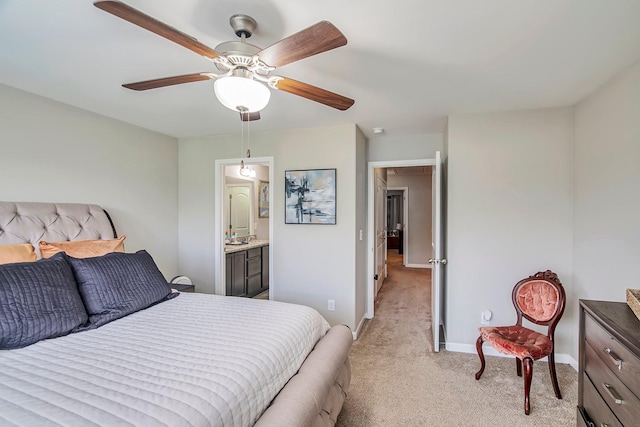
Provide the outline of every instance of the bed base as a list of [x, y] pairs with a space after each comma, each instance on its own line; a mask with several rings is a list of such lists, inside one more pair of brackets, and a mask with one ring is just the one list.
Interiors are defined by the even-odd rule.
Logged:
[[322, 427], [333, 427], [342, 408], [350, 384], [351, 374], [350, 362], [348, 356], [353, 340], [352, 331], [344, 325], [335, 325], [327, 333], [317, 344], [305, 360], [298, 373], [291, 378], [256, 423], [255, 427], [299, 427], [303, 426]]

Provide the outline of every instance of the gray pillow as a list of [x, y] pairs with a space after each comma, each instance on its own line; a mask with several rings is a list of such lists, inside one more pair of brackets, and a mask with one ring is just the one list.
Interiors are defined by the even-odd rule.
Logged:
[[79, 294], [73, 272], [61, 253], [50, 258], [32, 262], [17, 263], [0, 265], [0, 349], [14, 349], [24, 347], [44, 339], [65, 335], [86, 322], [88, 317]]
[[97, 257], [79, 259], [68, 256], [67, 258], [74, 272], [80, 293], [89, 317], [89, 324], [77, 330], [91, 329], [178, 295], [177, 293], [172, 294], [169, 286], [150, 255], [146, 251], [142, 250], [135, 253], [122, 253], [116, 252]]

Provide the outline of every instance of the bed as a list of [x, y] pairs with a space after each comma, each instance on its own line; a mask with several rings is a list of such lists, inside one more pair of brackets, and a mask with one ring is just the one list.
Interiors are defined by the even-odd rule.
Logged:
[[[351, 331], [344, 325], [330, 326], [318, 312], [309, 307], [272, 301], [171, 291], [147, 252], [125, 253], [118, 250], [104, 255], [75, 258], [71, 249], [50, 256], [41, 242], [121, 242], [108, 214], [98, 205], [13, 202], [0, 202], [0, 245], [30, 244], [38, 261], [0, 264], [0, 310], [15, 308], [15, 287], [25, 290], [20, 273], [26, 271], [34, 277], [33, 289], [47, 289], [47, 281], [74, 282], [62, 290], [56, 288], [52, 298], [62, 298], [69, 292], [71, 302], [64, 300], [59, 304], [81, 304], [87, 314], [82, 319], [72, 318], [75, 328], [55, 330], [59, 320], [32, 327], [29, 322], [0, 321], [0, 369], [0, 425], [17, 426], [63, 426], [118, 425], [145, 426], [333, 426], [345, 398], [351, 375], [348, 355], [352, 340]], [[123, 306], [130, 304], [129, 299], [143, 299], [144, 308], [127, 313], [95, 306], [95, 289], [112, 292], [105, 298], [120, 298]], [[21, 330], [27, 344], [10, 341], [12, 328]], [[41, 305], [35, 290], [27, 296], [37, 300], [26, 309], [34, 310]], [[78, 310], [65, 308], [60, 316], [65, 317]], [[134, 282], [137, 295], [126, 294]], [[79, 289], [80, 299], [76, 298], [74, 289]], [[145, 299], [148, 292], [154, 298]]]

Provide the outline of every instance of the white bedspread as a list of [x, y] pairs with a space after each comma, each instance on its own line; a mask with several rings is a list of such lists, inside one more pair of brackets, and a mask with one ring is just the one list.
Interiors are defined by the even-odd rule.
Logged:
[[295, 374], [314, 345], [330, 327], [319, 313], [308, 307], [262, 300], [184, 293], [178, 297], [93, 330], [44, 341], [22, 349], [0, 351], [0, 426], [41, 426], [59, 425], [70, 426], [117, 425], [154, 426], [251, 426], [291, 376]]

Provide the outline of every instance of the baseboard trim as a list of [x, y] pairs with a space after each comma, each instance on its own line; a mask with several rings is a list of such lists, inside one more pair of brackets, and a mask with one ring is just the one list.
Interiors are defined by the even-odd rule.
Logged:
[[353, 339], [353, 340], [357, 340], [359, 334], [364, 324], [367, 319], [366, 315], [362, 317], [355, 331], [352, 331]]
[[419, 268], [428, 269], [432, 268], [432, 265], [430, 264], [406, 264], [405, 267], [410, 268]]
[[[474, 344], [458, 343], [451, 343], [447, 342], [444, 347], [448, 351], [466, 353], [477, 354], [476, 348]], [[556, 363], [568, 364], [573, 367], [576, 372], [578, 371], [578, 361], [568, 354], [562, 353], [556, 353], [555, 356]], [[513, 357], [499, 352], [489, 345], [483, 345], [483, 353], [487, 356]], [[540, 361], [547, 361], [546, 357]]]

